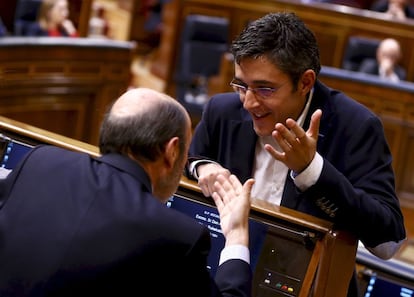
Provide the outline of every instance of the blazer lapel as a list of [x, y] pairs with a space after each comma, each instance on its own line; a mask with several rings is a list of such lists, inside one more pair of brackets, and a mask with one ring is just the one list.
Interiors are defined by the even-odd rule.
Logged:
[[253, 124], [251, 120], [245, 120], [240, 122], [234, 121], [230, 130], [232, 135], [227, 136], [231, 138], [230, 144], [231, 148], [228, 152], [229, 154], [230, 164], [236, 164], [236, 168], [233, 168], [233, 173], [239, 176], [240, 180], [243, 182], [250, 178], [253, 169], [253, 165], [255, 152], [255, 147], [257, 139], [257, 136], [253, 128]]
[[281, 202], [281, 205], [292, 209], [296, 209], [298, 205], [298, 198], [299, 196], [294, 183], [291, 177], [290, 176], [290, 170], [286, 179], [284, 190]]
[[[322, 115], [319, 132], [317, 147], [317, 151], [320, 153], [323, 151], [325, 139], [331, 129], [330, 127], [331, 123], [330, 119], [333, 113], [332, 108], [329, 101], [323, 98], [330, 98], [328, 88], [318, 81], [317, 81], [314, 88], [314, 92], [311, 104], [303, 126], [303, 129], [306, 131], [309, 127], [312, 114], [318, 109], [322, 109]], [[296, 189], [296, 187], [290, 175], [290, 170], [289, 172], [286, 181], [282, 198], [281, 205], [293, 209], [297, 209], [302, 196], [300, 191]]]

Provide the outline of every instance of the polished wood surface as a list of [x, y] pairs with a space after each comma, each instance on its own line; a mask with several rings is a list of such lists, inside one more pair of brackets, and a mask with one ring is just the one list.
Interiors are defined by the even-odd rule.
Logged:
[[0, 133], [5, 133], [7, 136], [12, 137], [17, 136], [21, 139], [25, 140], [33, 141], [34, 144], [48, 144], [53, 145], [71, 150], [87, 153], [93, 156], [99, 156], [99, 151], [98, 147], [78, 140], [74, 139], [49, 131], [21, 122], [2, 116], [0, 116]]
[[87, 37], [89, 32], [89, 23], [92, 11], [93, 0], [70, 0], [69, 2], [68, 0], [71, 10], [71, 19], [75, 20], [76, 27], [78, 28], [78, 32], [80, 37]]
[[11, 118], [76, 139], [96, 145], [98, 140], [98, 128], [101, 120], [109, 104], [128, 88], [131, 78], [130, 68], [136, 43], [100, 39], [78, 38], [22, 37], [9, 37], [0, 39], [0, 115]]
[[[271, 216], [280, 218], [282, 220], [316, 230], [320, 232], [328, 232], [333, 227], [332, 223], [303, 213], [298, 213], [297, 211], [266, 202], [265, 200], [254, 199], [252, 202], [252, 210], [267, 214]], [[181, 179], [180, 185], [193, 191], [202, 194], [201, 190], [195, 181], [189, 179], [184, 176]]]

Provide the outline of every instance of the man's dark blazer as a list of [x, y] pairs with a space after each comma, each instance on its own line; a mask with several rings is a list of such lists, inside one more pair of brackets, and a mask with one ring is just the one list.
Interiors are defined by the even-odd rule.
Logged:
[[138, 164], [121, 155], [111, 154], [95, 159], [85, 154], [73, 152], [50, 146], [41, 146], [31, 151], [27, 156], [0, 185], [0, 296], [210, 296], [219, 295], [218, 289], [225, 293], [221, 296], [250, 296], [251, 270], [248, 264], [240, 260], [229, 260], [218, 268], [215, 283], [210, 277], [205, 264], [210, 247], [210, 238], [208, 230], [193, 219], [168, 207], [152, 196], [149, 177]]
[[[322, 113], [317, 150], [324, 159], [324, 163], [321, 175], [316, 184], [304, 192], [295, 187], [292, 179], [288, 175], [283, 194], [281, 205], [334, 222], [338, 228], [350, 231], [368, 247], [374, 247], [381, 243], [391, 241], [399, 241], [405, 238], [403, 218], [394, 189], [394, 176], [392, 166], [392, 157], [384, 135], [383, 127], [380, 119], [362, 105], [339, 92], [331, 89], [317, 81], [314, 87], [314, 93], [309, 112], [304, 123], [304, 130], [308, 129], [311, 116], [316, 109], [321, 109]], [[257, 137], [254, 131], [251, 116], [243, 107], [237, 93], [226, 93], [213, 96], [205, 107], [200, 121], [194, 132], [189, 154], [189, 161], [201, 158], [208, 158], [216, 161], [236, 175], [243, 181], [252, 176], [255, 148]]]

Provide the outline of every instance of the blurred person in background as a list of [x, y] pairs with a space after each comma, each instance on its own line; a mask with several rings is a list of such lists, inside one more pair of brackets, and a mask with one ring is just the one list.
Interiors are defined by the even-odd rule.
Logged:
[[7, 29], [6, 28], [4, 24], [3, 23], [2, 19], [0, 17], [0, 37], [2, 37], [8, 35]]
[[370, 74], [378, 75], [382, 78], [393, 82], [397, 82], [406, 79], [406, 72], [404, 68], [398, 64], [402, 56], [401, 49], [400, 45], [398, 41], [392, 38], [387, 38], [382, 40], [378, 47], [376, 54], [376, 59], [365, 59], [361, 64], [359, 71]]
[[43, 0], [41, 5], [36, 23], [34, 23], [28, 28], [27, 35], [32, 36], [71, 37], [78, 37], [78, 33], [76, 28], [73, 23], [69, 18], [69, 9], [67, 0]]

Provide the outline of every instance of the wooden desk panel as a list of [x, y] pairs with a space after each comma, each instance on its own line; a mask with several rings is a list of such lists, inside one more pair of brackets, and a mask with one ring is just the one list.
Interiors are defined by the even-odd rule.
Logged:
[[110, 103], [129, 87], [131, 76], [130, 70], [135, 43], [106, 40], [97, 40], [85, 38], [12, 37], [0, 39], [0, 115], [14, 119], [73, 138], [94, 144], [98, 141], [98, 128], [102, 117]]
[[[321, 297], [346, 296], [348, 285], [355, 267], [356, 240], [349, 232], [334, 230], [332, 223], [307, 214], [259, 200], [253, 199], [250, 215], [255, 221], [280, 227], [287, 230], [294, 226], [299, 227], [298, 232], [308, 232], [317, 235], [313, 238], [318, 238], [314, 246], [303, 249], [292, 243], [294, 237], [287, 237], [271, 227], [267, 231], [255, 229], [253, 224], [250, 231], [256, 234], [264, 232], [266, 238], [260, 246], [260, 252], [257, 258], [258, 252], [253, 245], [251, 251], [254, 275], [252, 296], [292, 296], [303, 297], [316, 296]], [[197, 184], [183, 177], [177, 193], [191, 201], [206, 205], [214, 206], [214, 202], [210, 199], [203, 196]], [[208, 208], [201, 207], [194, 212], [194, 207], [190, 204], [185, 204], [176, 209], [189, 215], [210, 212]], [[281, 282], [288, 285], [294, 290], [289, 294], [278, 291], [276, 284]], [[255, 237], [256, 249], [261, 239]], [[285, 253], [281, 243], [291, 251]], [[296, 257], [295, 261], [288, 260], [292, 254]], [[214, 250], [217, 243], [213, 238], [212, 243]], [[291, 264], [296, 266], [298, 270], [293, 271]], [[311, 257], [306, 256], [310, 251]], [[302, 276], [303, 269], [305, 272]]]

